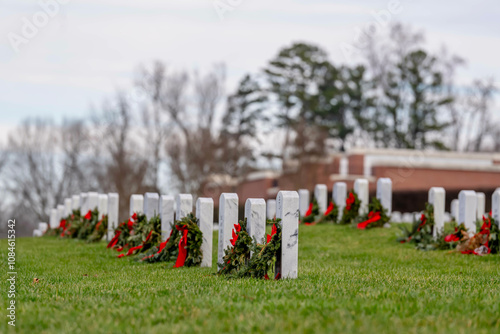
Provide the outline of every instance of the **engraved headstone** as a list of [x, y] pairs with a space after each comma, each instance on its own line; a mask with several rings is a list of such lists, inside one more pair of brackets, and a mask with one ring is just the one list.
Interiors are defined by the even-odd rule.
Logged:
[[486, 198], [485, 193], [479, 192], [477, 194], [476, 192], [477, 200], [477, 220], [482, 220], [484, 213], [485, 215], [486, 208], [485, 210]]
[[277, 261], [275, 272], [280, 274], [283, 279], [289, 278], [292, 279], [297, 278], [298, 274], [298, 242], [299, 206], [299, 197], [297, 192], [293, 191], [280, 191], [277, 196], [277, 219], [281, 219], [280, 223], [282, 228], [281, 257], [280, 261]]
[[347, 191], [347, 187], [346, 183], [342, 182], [337, 182], [333, 184], [333, 189], [332, 196], [333, 202], [338, 209], [338, 217], [339, 221], [341, 219], [343, 215], [343, 211], [346, 205]]
[[267, 202], [266, 216], [268, 220], [272, 220], [275, 219], [276, 215], [276, 200], [272, 199], [268, 199]]
[[114, 232], [118, 226], [119, 222], [119, 195], [116, 193], [109, 193], [108, 196], [108, 240], [112, 239], [114, 235]]
[[454, 199], [451, 201], [451, 205], [450, 209], [451, 213], [451, 217], [455, 219], [455, 221], [458, 221], [459, 209], [459, 201], [458, 199]]

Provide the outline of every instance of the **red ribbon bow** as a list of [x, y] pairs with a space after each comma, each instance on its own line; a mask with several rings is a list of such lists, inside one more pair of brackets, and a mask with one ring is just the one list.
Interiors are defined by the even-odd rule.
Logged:
[[132, 230], [134, 224], [137, 219], [137, 213], [134, 213], [129, 219], [128, 223], [127, 223], [129, 230]]
[[[236, 232], [241, 232], [241, 227], [239, 223], [234, 225], [234, 229], [232, 231], [232, 239], [230, 239], [231, 244], [232, 244], [234, 247], [238, 239], [238, 234]], [[235, 233], [235, 229], [236, 231]]]
[[305, 217], [310, 216], [312, 213], [313, 207], [313, 203], [310, 203], [309, 207], [306, 213], [305, 212]]
[[177, 259], [175, 265], [174, 263], [174, 268], [178, 268], [184, 266], [187, 255], [187, 245], [188, 227], [186, 226], [180, 226], [176, 225], [176, 229], [182, 233], [182, 236], [179, 242], [179, 251]]
[[108, 242], [107, 248], [113, 248], [115, 246], [118, 241], [118, 239], [121, 233], [121, 231], [118, 231], [109, 243]]
[[351, 210], [351, 206], [355, 203], [355, 197], [353, 193], [351, 192], [349, 195], [349, 196], [346, 201], [346, 207], [347, 211], [350, 211]]
[[330, 203], [327, 209], [324, 214], [324, 216], [328, 216], [333, 210], [334, 209], [334, 205], [333, 202], [330, 202]]
[[92, 217], [92, 213], [90, 209], [84, 217], [85, 219], [90, 220]]
[[360, 229], [366, 229], [366, 227], [370, 224], [378, 221], [381, 219], [381, 215], [380, 212], [375, 212], [371, 211], [368, 215], [368, 217], [369, 219], [364, 222], [360, 223], [358, 223], [357, 228]]
[[277, 233], [277, 228], [275, 224], [273, 224], [272, 228], [271, 235], [267, 234], [267, 243], [269, 243], [274, 235]]

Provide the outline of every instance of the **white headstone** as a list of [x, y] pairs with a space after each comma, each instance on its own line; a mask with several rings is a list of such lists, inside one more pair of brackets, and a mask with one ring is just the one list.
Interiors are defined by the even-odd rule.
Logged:
[[80, 195], [73, 195], [72, 198], [72, 210], [76, 210], [80, 209]]
[[66, 218], [65, 213], [65, 206], [61, 204], [60, 203], [57, 207], [58, 211], [58, 221], [59, 223], [62, 219]]
[[453, 199], [451, 202], [451, 207], [450, 209], [451, 213], [451, 217], [458, 221], [459, 211], [459, 200], [457, 199]]
[[[359, 199], [361, 203], [360, 202], [359, 215], [363, 215], [368, 213], [369, 197], [369, 181], [365, 179], [356, 179], [354, 183], [354, 190]], [[401, 222], [400, 220], [396, 222]]]
[[238, 223], [238, 198], [237, 194], [233, 193], [221, 193], [219, 201], [219, 220], [218, 263], [223, 263], [224, 251], [225, 249], [231, 246], [230, 241], [232, 237], [232, 232], [234, 225]]
[[87, 202], [87, 211], [89, 210], [93, 211], [98, 207], [99, 201], [99, 194], [96, 192], [90, 192], [88, 193]]
[[193, 198], [191, 194], [178, 194], [176, 198], [176, 204], [177, 208], [176, 215], [176, 220], [180, 220], [185, 217], [190, 213], [192, 212], [193, 206]]
[[166, 241], [170, 235], [172, 227], [174, 220], [174, 197], [170, 196], [162, 195], [160, 198], [159, 208], [160, 212], [161, 225], [162, 237], [162, 241]]
[[413, 215], [410, 213], [403, 213], [402, 216], [402, 222], [407, 223], [412, 223], [413, 221]]
[[324, 184], [317, 184], [315, 187], [314, 194], [314, 198], [316, 199], [318, 206], [320, 214], [323, 214], [326, 210], [328, 206], [328, 190], [326, 185]]
[[245, 207], [245, 217], [247, 220], [247, 231], [251, 238], [255, 238], [259, 244], [264, 239], [266, 226], [266, 203], [264, 199], [250, 198], [246, 200]]
[[119, 195], [116, 193], [109, 193], [108, 196], [108, 240], [112, 239], [114, 235], [114, 232], [118, 226], [119, 222]]
[[198, 198], [196, 205], [196, 216], [199, 221], [199, 227], [203, 235], [203, 239], [201, 249], [203, 256], [202, 260], [201, 267], [212, 267], [212, 251], [213, 239], [214, 207], [213, 198]]
[[48, 224], [44, 222], [40, 222], [38, 225], [38, 230], [42, 231], [42, 233], [46, 232], [48, 229]]
[[131, 216], [135, 213], [143, 213], [144, 196], [139, 194], [132, 194], [130, 198], [129, 215]]
[[80, 212], [83, 217], [86, 213], [87, 213], [89, 209], [88, 208], [88, 203], [87, 205], [88, 199], [88, 193], [81, 193], [80, 196]]
[[33, 231], [33, 237], [39, 237], [43, 236], [43, 232], [37, 229], [36, 229], [34, 230]]
[[446, 193], [444, 188], [440, 187], [433, 187], [429, 190], [428, 197], [428, 202], [433, 205], [434, 211], [434, 224], [433, 237], [436, 238], [438, 234], [442, 234], [444, 230], [445, 216], [445, 199]]
[[158, 215], [159, 215], [159, 194], [155, 193], [145, 193], [144, 198], [144, 203], [143, 211], [147, 218], [149, 220]]
[[464, 223], [465, 227], [467, 228], [469, 232], [476, 233], [477, 204], [477, 197], [475, 192], [470, 190], [462, 190], [459, 194], [459, 213], [458, 224]]
[[389, 178], [379, 178], [377, 182], [377, 187], [376, 196], [380, 201], [382, 206], [387, 209], [387, 214], [391, 216], [392, 210], [392, 180]]
[[500, 225], [500, 188], [497, 188], [493, 194], [492, 199], [492, 215], [496, 223]]
[[343, 211], [346, 205], [347, 191], [347, 187], [346, 183], [342, 182], [336, 182], [333, 186], [332, 198], [335, 205], [338, 209], [338, 217], [339, 221], [341, 219], [343, 215]]
[[477, 194], [476, 192], [477, 200], [477, 220], [481, 220], [482, 222], [483, 215], [484, 215], [486, 211], [485, 206], [486, 202], [486, 198], [485, 193], [479, 192]]
[[280, 223], [282, 228], [281, 257], [280, 261], [276, 263], [276, 268], [275, 272], [281, 274], [281, 278], [290, 278], [292, 279], [297, 278], [298, 272], [298, 240], [299, 208], [299, 197], [297, 192], [293, 191], [280, 191], [277, 196], [277, 219], [281, 219]]
[[310, 195], [309, 190], [305, 189], [301, 189], [298, 191], [299, 197], [299, 210], [300, 214], [302, 217], [305, 216], [305, 215], [308, 210], [310, 202]]
[[445, 212], [444, 217], [444, 221], [446, 222], [450, 222], [452, 221], [451, 214], [449, 212]]
[[396, 223], [403, 223], [402, 216], [401, 212], [395, 211], [391, 213], [391, 222]]
[[51, 210], [49, 224], [50, 222], [50, 228], [53, 229], [58, 228], [59, 226], [58, 215], [58, 211], [56, 208], [52, 209]]
[[99, 214], [99, 218], [100, 218], [104, 215], [107, 215], [108, 213], [108, 195], [104, 194], [99, 194], [98, 210]]
[[65, 213], [64, 213], [66, 217], [70, 215], [71, 215], [72, 211], [72, 199], [70, 198], [66, 198], [64, 202], [65, 209]]
[[276, 200], [272, 199], [268, 199], [270, 200], [267, 200], [267, 209], [266, 213], [267, 219], [271, 220], [275, 219], [276, 215]]

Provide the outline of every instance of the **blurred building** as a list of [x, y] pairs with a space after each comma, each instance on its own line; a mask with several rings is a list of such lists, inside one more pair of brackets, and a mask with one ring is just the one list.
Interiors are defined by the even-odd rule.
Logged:
[[[466, 189], [484, 192], [489, 199], [494, 190], [500, 186], [500, 154], [443, 152], [385, 149], [356, 149], [345, 153], [333, 154], [326, 158], [287, 162], [282, 172], [262, 171], [251, 173], [243, 181], [222, 176], [214, 176], [204, 190], [206, 196], [213, 197], [217, 206], [220, 192], [237, 192], [242, 206], [246, 198], [274, 198], [279, 190], [309, 189], [312, 193], [315, 185], [321, 183], [327, 185], [330, 193], [335, 182], [346, 182], [350, 190], [353, 186], [354, 180], [358, 178], [369, 179], [371, 196], [375, 194], [377, 178], [388, 177], [393, 180], [393, 210], [405, 212], [420, 211], [426, 201], [429, 188], [436, 186], [445, 188], [447, 193], [447, 210], [452, 199], [458, 198], [459, 191]], [[487, 200], [487, 210], [491, 209], [491, 201]]]

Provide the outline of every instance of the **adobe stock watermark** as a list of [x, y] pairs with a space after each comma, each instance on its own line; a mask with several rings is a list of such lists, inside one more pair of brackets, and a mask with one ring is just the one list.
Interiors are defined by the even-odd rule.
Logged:
[[51, 19], [58, 15], [60, 11], [61, 5], [65, 5], [72, 0], [39, 0], [38, 3], [41, 9], [29, 17], [21, 17], [22, 24], [19, 33], [15, 32], [9, 32], [7, 35], [10, 45], [14, 52], [18, 53], [21, 51], [20, 47], [27, 44], [39, 34], [40, 30], [47, 26]]
[[366, 38], [375, 34], [378, 28], [386, 28], [393, 19], [393, 17], [401, 13], [403, 9], [402, 1], [398, 0], [389, 0], [385, 9], [378, 10], [374, 10], [370, 13], [373, 18], [373, 20], [367, 22], [362, 26], [356, 26], [354, 29], [354, 35], [352, 40], [350, 43], [342, 42], [339, 47], [346, 60], [352, 59], [352, 57], [359, 53], [368, 46]]
[[241, 5], [244, 1], [245, 0], [213, 0], [212, 4], [221, 21], [223, 21], [225, 18], [226, 13], [234, 11], [235, 9]]
[[8, 220], [7, 227], [8, 227], [7, 231], [8, 245], [7, 270], [7, 283], [8, 289], [6, 294], [8, 298], [7, 309], [6, 307], [8, 321], [7, 321], [9, 326], [15, 327], [16, 323], [16, 282], [17, 278], [16, 259], [16, 242], [15, 227], [16, 223], [15, 219], [11, 219], [13, 220]]

